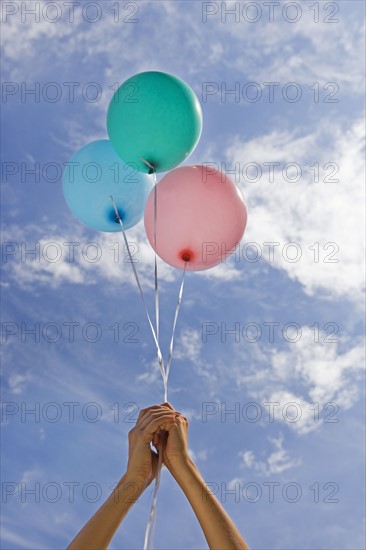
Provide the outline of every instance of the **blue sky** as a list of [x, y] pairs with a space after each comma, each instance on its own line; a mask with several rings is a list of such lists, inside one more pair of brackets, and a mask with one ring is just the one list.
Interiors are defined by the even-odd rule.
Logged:
[[[248, 227], [234, 258], [209, 271], [187, 274], [169, 386], [169, 400], [190, 419], [190, 448], [197, 465], [253, 549], [362, 549], [364, 545], [364, 226], [364, 3], [359, 1], [278, 3], [270, 8], [263, 2], [136, 2], [78, 2], [71, 17], [70, 6], [60, 2], [25, 3], [39, 12], [31, 16], [20, 2], [3, 2], [2, 186], [2, 545], [4, 549], [63, 549], [104, 500], [126, 467], [127, 435], [140, 408], [162, 401], [163, 389], [152, 339], [120, 235], [94, 232], [77, 221], [68, 210], [62, 195], [62, 168], [75, 151], [92, 140], [107, 138], [105, 116], [115, 85], [146, 69], [175, 73], [194, 89], [202, 105], [204, 123], [200, 142], [186, 164], [212, 162], [229, 172], [244, 194], [248, 209]], [[159, 495], [155, 548], [196, 549], [207, 547], [197, 521], [179, 488], [164, 471]], [[111, 549], [141, 549], [152, 495], [151, 489], [134, 506], [111, 545]], [[166, 352], [181, 274], [160, 262], [162, 346]], [[127, 233], [130, 242], [135, 243], [137, 266], [151, 311], [153, 307], [153, 255], [141, 223]], [[25, 330], [39, 327], [39, 339]], [[74, 255], [69, 257], [70, 243], [74, 243]], [[34, 255], [24, 253], [38, 246]], [[96, 249], [101, 257], [92, 262]]]

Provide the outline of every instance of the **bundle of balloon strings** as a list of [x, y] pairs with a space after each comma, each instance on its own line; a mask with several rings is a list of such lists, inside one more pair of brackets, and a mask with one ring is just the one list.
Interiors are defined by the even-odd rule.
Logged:
[[[142, 288], [132, 256], [126, 235], [123, 223], [119, 213], [113, 196], [110, 197], [116, 216], [116, 220], [120, 226], [126, 248], [128, 252], [130, 262], [132, 267], [139, 292], [141, 297], [145, 312], [154, 340], [157, 352], [157, 357], [164, 387], [164, 402], [168, 402], [168, 380], [173, 354], [174, 339], [179, 312], [183, 294], [184, 284], [186, 269], [186, 261], [184, 269], [176, 306], [169, 349], [168, 358], [165, 366], [159, 342], [159, 294], [158, 279], [157, 256], [155, 251], [154, 264], [155, 294], [155, 316], [156, 326], [154, 326], [150, 316], [144, 296]], [[168, 433], [163, 430], [159, 439], [158, 450], [158, 462], [157, 471], [151, 506], [145, 534], [143, 550], [152, 550], [154, 538], [156, 522], [157, 498], [161, 477], [162, 459], [166, 444]], [[156, 248], [156, 229], [157, 207], [156, 176], [155, 171], [151, 165], [143, 159], [140, 159], [144, 162], [149, 165], [153, 172], [155, 181], [154, 192], [154, 232], [155, 250]]]

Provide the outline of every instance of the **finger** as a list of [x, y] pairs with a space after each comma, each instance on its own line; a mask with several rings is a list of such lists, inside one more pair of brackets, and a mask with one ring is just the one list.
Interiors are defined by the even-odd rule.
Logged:
[[175, 409], [174, 413], [175, 412], [177, 419], [178, 417], [182, 419], [183, 419], [188, 422], [188, 419], [184, 416], [183, 415], [180, 411], [176, 411]]
[[160, 405], [154, 405], [141, 409], [136, 423], [136, 427], [137, 425], [141, 419], [143, 419], [150, 411], [154, 410], [158, 410], [162, 408], [162, 406]]
[[159, 408], [161, 406], [159, 405], [153, 405], [148, 407], [147, 407], [140, 410], [137, 422], [149, 412], [150, 410]]
[[174, 410], [174, 408], [169, 402], [165, 402], [161, 404], [161, 406], [165, 406], [171, 409], [172, 410]]
[[162, 430], [168, 431], [175, 422], [175, 417], [170, 415], [170, 416], [166, 415], [162, 415], [155, 418], [150, 419], [149, 423], [145, 427], [142, 432], [144, 441], [151, 441], [154, 435], [158, 428]]
[[180, 412], [175, 410], [174, 408], [170, 403], [166, 402], [161, 405], [161, 406], [165, 406], [169, 408], [179, 414], [181, 414]]
[[157, 418], [170, 418], [174, 419], [175, 415], [173, 411], [167, 410], [152, 410], [154, 411], [149, 411], [141, 421], [138, 426], [136, 426], [138, 429], [143, 431], [149, 423], [153, 420]]

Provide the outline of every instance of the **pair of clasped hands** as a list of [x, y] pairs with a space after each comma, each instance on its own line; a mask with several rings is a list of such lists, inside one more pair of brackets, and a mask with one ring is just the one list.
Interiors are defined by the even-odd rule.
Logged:
[[[198, 520], [211, 550], [248, 550], [248, 547], [238, 530], [219, 502], [206, 485], [197, 467], [189, 455], [188, 440], [188, 420], [168, 403], [146, 407], [140, 411], [136, 424], [130, 431], [128, 435], [129, 448], [127, 469], [111, 495], [84, 526], [69, 545], [67, 550], [106, 550], [119, 526], [130, 509], [149, 484], [153, 481], [157, 474], [160, 460], [167, 468], [180, 486], [188, 500]], [[157, 452], [150, 447], [152, 443]]]
[[162, 462], [172, 473], [189, 464], [190, 460], [188, 448], [188, 420], [177, 411], [167, 402], [160, 405], [154, 405], [141, 410], [136, 424], [128, 434], [129, 444], [129, 451], [127, 471], [127, 477], [147, 487], [156, 477], [158, 466], [158, 454], [151, 449], [150, 442], [162, 455]]

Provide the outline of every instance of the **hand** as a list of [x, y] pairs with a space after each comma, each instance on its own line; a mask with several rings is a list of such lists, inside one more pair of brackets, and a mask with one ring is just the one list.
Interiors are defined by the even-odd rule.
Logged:
[[[168, 433], [166, 444], [163, 451], [163, 462], [170, 471], [185, 464], [190, 460], [188, 448], [188, 420], [177, 411], [167, 402], [162, 405], [174, 412], [174, 421], [168, 425], [167, 429]], [[162, 437], [159, 433], [159, 441], [161, 442]], [[154, 439], [154, 445], [156, 440], [156, 433]]]
[[135, 426], [129, 431], [129, 454], [127, 470], [127, 478], [142, 484], [144, 488], [152, 482], [157, 473], [158, 457], [157, 453], [151, 450], [150, 441], [158, 445], [159, 434], [162, 429], [168, 431], [175, 419], [175, 413], [171, 406], [155, 405], [141, 410]]

